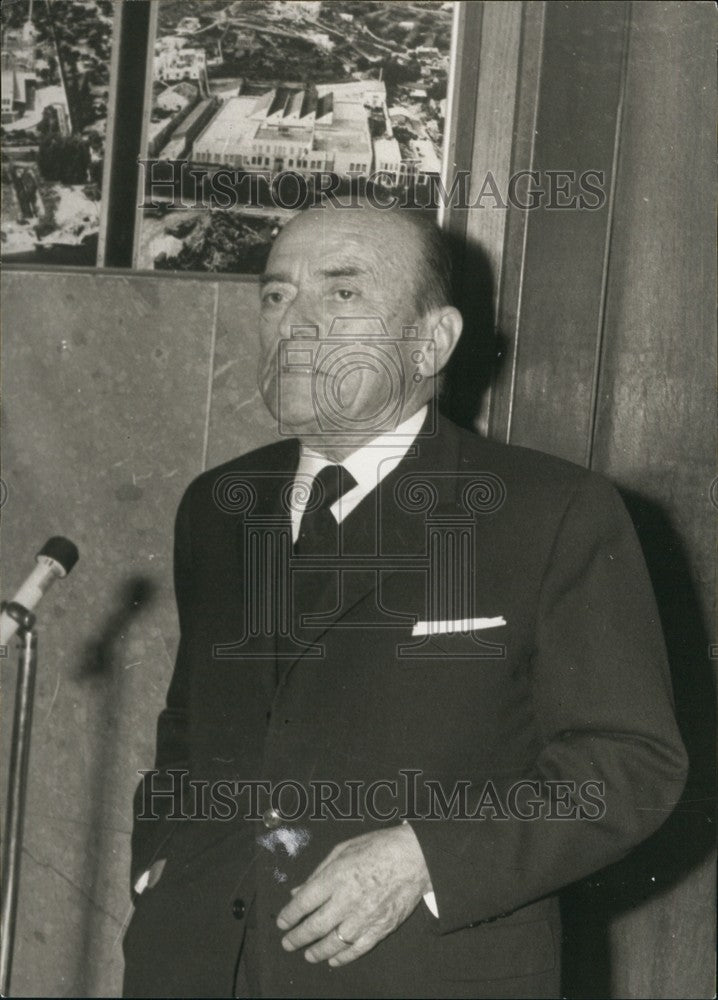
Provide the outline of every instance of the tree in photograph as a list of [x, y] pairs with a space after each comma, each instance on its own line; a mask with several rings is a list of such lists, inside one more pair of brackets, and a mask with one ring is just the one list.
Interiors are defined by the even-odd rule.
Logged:
[[90, 155], [85, 139], [77, 135], [64, 137], [52, 133], [41, 141], [38, 152], [38, 166], [44, 180], [55, 181], [65, 184], [82, 184], [87, 181]]

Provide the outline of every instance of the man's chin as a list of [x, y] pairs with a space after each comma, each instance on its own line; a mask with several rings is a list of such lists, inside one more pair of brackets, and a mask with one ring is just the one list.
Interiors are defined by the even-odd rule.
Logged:
[[298, 437], [302, 439], [307, 438], [315, 438], [322, 433], [313, 415], [311, 419], [303, 419], [299, 417], [293, 418], [288, 418], [283, 412], [281, 422], [277, 414], [274, 415], [283, 436], [289, 435]]

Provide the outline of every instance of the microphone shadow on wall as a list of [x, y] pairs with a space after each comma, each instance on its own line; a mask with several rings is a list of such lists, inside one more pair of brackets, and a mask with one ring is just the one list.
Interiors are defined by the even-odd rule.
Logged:
[[151, 608], [159, 587], [150, 577], [136, 575], [128, 578], [118, 586], [113, 606], [97, 634], [88, 641], [75, 678], [85, 686], [95, 722], [95, 730], [88, 741], [95, 750], [90, 767], [87, 796], [86, 883], [96, 904], [85, 908], [78, 937], [79, 945], [75, 975], [74, 996], [94, 996], [108, 974], [99, 966], [106, 960], [107, 920], [111, 921], [112, 938], [122, 933], [123, 917], [112, 912], [105, 886], [109, 860], [116, 840], [114, 789], [122, 786], [121, 776], [116, 771], [118, 761], [124, 760], [118, 744], [119, 722], [125, 710], [124, 690], [128, 655], [125, 646], [125, 641], [138, 616]]
[[[652, 580], [668, 651], [678, 723], [690, 760], [689, 776], [683, 795], [665, 824], [619, 863], [593, 875], [564, 894], [563, 909], [565, 936], [564, 978], [562, 996], [573, 998], [605, 997], [623, 995], [613, 973], [610, 958], [610, 927], [613, 920], [670, 891], [712, 854], [715, 842], [714, 817], [715, 744], [715, 687], [711, 668], [708, 630], [697, 591], [695, 577], [679, 535], [664, 509], [634, 492], [621, 491], [636, 528]], [[661, 929], [656, 914], [653, 924], [657, 936], [642, 942], [643, 955], [635, 955], [637, 977], [648, 983], [657, 948], [671, 949], [672, 940], [664, 913]], [[674, 979], [692, 975], [691, 970], [678, 968]], [[665, 983], [663, 996], [671, 996], [672, 983]]]
[[445, 233], [444, 238], [452, 257], [453, 287], [453, 298], [464, 319], [464, 328], [458, 344], [445, 370], [445, 377], [440, 399], [440, 410], [455, 423], [474, 431], [476, 419], [484, 406], [484, 398], [489, 392], [507, 354], [508, 337], [497, 325], [495, 306], [495, 280], [490, 259], [480, 244], [462, 241], [451, 233]]

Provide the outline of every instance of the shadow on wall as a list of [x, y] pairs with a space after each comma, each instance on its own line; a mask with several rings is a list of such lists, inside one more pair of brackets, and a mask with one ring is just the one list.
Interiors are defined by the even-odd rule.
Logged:
[[454, 301], [461, 309], [464, 319], [464, 329], [458, 345], [445, 371], [445, 380], [440, 402], [442, 412], [460, 426], [475, 431], [475, 420], [480, 411], [483, 398], [488, 391], [507, 353], [508, 337], [496, 326], [495, 303], [495, 283], [490, 259], [482, 247], [474, 242], [465, 244], [452, 234], [445, 234], [452, 259]]
[[[118, 724], [125, 709], [123, 691], [126, 674], [123, 664], [123, 646], [125, 638], [136, 617], [151, 606], [157, 593], [157, 584], [148, 577], [137, 575], [128, 578], [117, 590], [114, 606], [94, 637], [89, 640], [76, 675], [78, 683], [85, 685], [87, 693], [96, 706], [94, 746], [99, 748], [90, 771], [87, 798], [89, 808], [85, 854], [87, 869], [86, 884], [94, 888], [102, 881], [103, 869], [111, 850], [106, 832], [112, 825], [112, 817], [106, 814], [112, 807], [107, 790], [112, 788], [115, 765], [122, 755], [118, 746], [119, 730]], [[74, 986], [77, 996], [97, 996], [103, 980], [103, 970], [98, 967], [103, 951], [100, 923], [94, 907], [86, 906], [79, 935], [80, 948], [77, 956]], [[118, 925], [118, 935], [124, 929]], [[115, 917], [104, 910], [105, 916]]]
[[[691, 763], [687, 785], [679, 803], [665, 824], [621, 862], [606, 869], [567, 891], [562, 901], [565, 941], [563, 997], [575, 998], [606, 997], [614, 995], [609, 938], [610, 921], [669, 890], [710, 855], [715, 845], [714, 815], [715, 777], [715, 690], [709, 655], [709, 635], [684, 547], [665, 510], [635, 493], [621, 492], [639, 536], [653, 584], [667, 646], [679, 726]], [[646, 948], [652, 948], [656, 942], [646, 942]]]

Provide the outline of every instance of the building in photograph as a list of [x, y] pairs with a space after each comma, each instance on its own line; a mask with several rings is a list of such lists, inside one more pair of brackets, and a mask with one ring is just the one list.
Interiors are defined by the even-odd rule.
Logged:
[[205, 50], [201, 48], [185, 47], [166, 47], [155, 53], [155, 72], [158, 79], [163, 82], [168, 83], [178, 82], [184, 80], [197, 81], [205, 95], [208, 91], [206, 56]]
[[[391, 116], [386, 104], [386, 87], [380, 80], [357, 80], [302, 89], [281, 86], [273, 88], [258, 96], [241, 95], [228, 97], [193, 143], [189, 159], [198, 165], [256, 172], [296, 171], [307, 175], [319, 171], [361, 176], [380, 171], [395, 182], [422, 175], [438, 175], [441, 170], [440, 158], [432, 140], [424, 135], [400, 143], [394, 135]], [[368, 118], [377, 115], [385, 121], [385, 133], [372, 139]], [[176, 144], [174, 135], [161, 155], [170, 159], [167, 149]]]
[[433, 142], [428, 138], [411, 139], [405, 146], [403, 158], [403, 170], [407, 175], [416, 176], [441, 175], [441, 162]]
[[301, 18], [305, 18], [309, 20], [316, 20], [319, 15], [321, 7], [321, 0], [294, 0], [290, 3], [287, 3], [282, 0], [269, 0], [265, 7], [275, 16], [284, 20], [292, 20]]
[[346, 82], [330, 84], [318, 84], [316, 88], [319, 97], [329, 93], [333, 95], [334, 104], [348, 107], [367, 106], [374, 108], [386, 108], [386, 87], [383, 81], [379, 80], [367, 79], [369, 80], [354, 80]]
[[2, 91], [1, 120], [3, 125], [11, 123], [33, 111], [35, 107], [35, 100], [37, 81], [34, 70], [23, 68], [21, 63], [17, 61], [13, 52], [8, 50], [3, 50], [1, 56], [1, 71]]
[[19, 68], [12, 51], [5, 50], [0, 57], [2, 69], [2, 94], [1, 121], [3, 127], [7, 133], [34, 130], [40, 124], [47, 109], [51, 109], [51, 114], [60, 134], [69, 135], [72, 131], [68, 102], [64, 86], [60, 83], [47, 86], [38, 86], [38, 81], [34, 71]]
[[11, 123], [34, 111], [37, 85], [35, 49], [37, 38], [37, 31], [32, 21], [33, 6], [30, 2], [28, 17], [22, 28], [7, 29], [3, 33], [0, 57], [2, 90], [1, 121], [3, 125]]
[[400, 145], [396, 139], [383, 137], [374, 140], [374, 171], [387, 175], [387, 179], [397, 181], [402, 172], [402, 155]]
[[156, 58], [161, 53], [170, 50], [176, 50], [185, 47], [188, 41], [186, 37], [175, 34], [169, 34], [162, 36], [156, 40], [154, 49]]
[[169, 86], [158, 95], [155, 101], [155, 106], [165, 112], [177, 112], [185, 108], [196, 100], [198, 95], [198, 91], [196, 85], [187, 81], [183, 81], [173, 86]]
[[197, 17], [187, 16], [182, 18], [176, 28], [177, 34], [182, 35], [190, 36], [199, 31], [201, 26], [200, 21]]
[[251, 171], [271, 171], [294, 170], [308, 174], [315, 171], [330, 171], [340, 174], [369, 175], [373, 166], [373, 147], [369, 129], [367, 108], [380, 106], [385, 99], [385, 86], [379, 81], [353, 81], [348, 84], [326, 85], [304, 89], [276, 87], [257, 97], [241, 96], [228, 99], [193, 145], [192, 160], [198, 164], [218, 165]]
[[187, 115], [186, 110], [180, 112], [171, 124], [180, 120], [180, 124], [162, 137], [167, 140], [165, 145], [161, 148], [160, 158], [164, 160], [181, 160], [189, 157], [193, 142], [216, 113], [218, 102], [216, 96], [201, 100]]

